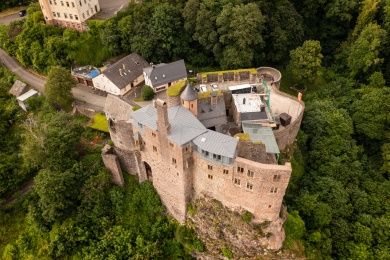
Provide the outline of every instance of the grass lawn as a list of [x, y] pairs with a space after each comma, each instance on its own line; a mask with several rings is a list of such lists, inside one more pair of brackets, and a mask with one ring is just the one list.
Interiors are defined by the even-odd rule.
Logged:
[[89, 126], [90, 128], [105, 132], [109, 132], [107, 119], [106, 118], [104, 114], [98, 113], [97, 113], [92, 120], [91, 124]]

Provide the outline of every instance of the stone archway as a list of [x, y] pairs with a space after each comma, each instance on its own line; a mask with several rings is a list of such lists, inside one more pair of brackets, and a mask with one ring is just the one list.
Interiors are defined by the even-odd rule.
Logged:
[[145, 161], [143, 162], [145, 167], [147, 178], [149, 181], [152, 181], [153, 177], [152, 173], [152, 169], [150, 165]]

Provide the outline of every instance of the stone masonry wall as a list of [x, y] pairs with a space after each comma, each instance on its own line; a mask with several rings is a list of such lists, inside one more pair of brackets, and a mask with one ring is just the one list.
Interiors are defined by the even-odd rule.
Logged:
[[265, 145], [262, 143], [257, 143], [257, 144], [250, 141], [239, 141], [238, 146], [238, 156], [244, 158], [255, 161], [256, 162], [263, 163], [267, 163], [267, 157]]
[[[291, 174], [291, 166], [288, 162], [284, 165], [274, 165], [257, 163], [243, 158], [237, 157], [233, 165], [223, 165], [212, 161], [206, 160], [198, 153], [194, 153], [194, 185], [195, 197], [201, 196], [205, 194], [214, 198], [220, 201], [225, 205], [234, 209], [242, 208], [254, 214], [255, 221], [278, 221], [282, 202]], [[253, 176], [248, 176], [248, 170], [254, 172]], [[243, 172], [238, 172], [238, 167], [243, 168]], [[210, 171], [208, 165], [213, 166]], [[238, 180], [235, 185], [235, 179]], [[224, 169], [228, 171], [224, 173]], [[249, 188], [248, 184], [253, 188]]]
[[113, 153], [113, 148], [108, 145], [107, 145], [103, 148], [102, 152], [102, 156], [103, 162], [106, 168], [111, 172], [112, 178], [112, 182], [117, 185], [122, 186], [124, 185], [124, 182], [121, 167], [117, 156]]

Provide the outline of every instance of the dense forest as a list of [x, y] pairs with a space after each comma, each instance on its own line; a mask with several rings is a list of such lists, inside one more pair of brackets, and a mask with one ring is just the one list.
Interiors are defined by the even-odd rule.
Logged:
[[[82, 33], [44, 25], [39, 7], [34, 5], [29, 8], [27, 20], [0, 27], [0, 45], [25, 65], [46, 74], [52, 66], [68, 67], [86, 64], [100, 65], [110, 58], [135, 51], [152, 62], [167, 62], [184, 57], [189, 68], [196, 70], [272, 65], [284, 72], [281, 89], [295, 95], [298, 88], [302, 93], [307, 108], [292, 159], [293, 174], [285, 200], [291, 215], [286, 224], [287, 237], [285, 247], [292, 250], [303, 248], [308, 259], [390, 259], [390, 253], [390, 45], [390, 0], [330, 0], [326, 1], [304, 0], [251, 1], [247, 0], [193, 0], [155, 1], [134, 4], [107, 21], [90, 21], [90, 31]], [[23, 207], [27, 214], [27, 227], [18, 238], [0, 242], [7, 245], [3, 253], [8, 257], [49, 255], [54, 258], [76, 255], [86, 258], [128, 257], [151, 258], [185, 256], [189, 248], [202, 248], [201, 243], [192, 237], [189, 246], [179, 238], [180, 229], [162, 215], [163, 210], [152, 188], [147, 183], [139, 186], [130, 179], [129, 191], [111, 187], [97, 157], [97, 153], [80, 148], [80, 134], [85, 132], [79, 122], [62, 113], [36, 112], [32, 119], [35, 127], [29, 131], [20, 127], [26, 119], [3, 94], [0, 109], [1, 153], [8, 156], [0, 157], [0, 196], [35, 174], [35, 191], [26, 199]], [[52, 193], [44, 192], [46, 185], [55, 184], [59, 188]], [[48, 146], [42, 154], [29, 152], [44, 144]], [[7, 75], [1, 82], [3, 91], [8, 87], [11, 79]], [[22, 137], [34, 133], [42, 133], [44, 137], [37, 139]], [[139, 200], [139, 193], [148, 194], [149, 202]], [[133, 213], [150, 215], [144, 222]], [[70, 130], [58, 127], [66, 121]], [[0, 216], [13, 216], [11, 211]]]

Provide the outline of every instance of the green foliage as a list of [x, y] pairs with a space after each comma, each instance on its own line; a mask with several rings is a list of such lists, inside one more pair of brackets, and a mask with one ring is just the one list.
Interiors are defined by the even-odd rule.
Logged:
[[70, 71], [64, 68], [58, 67], [52, 67], [49, 73], [47, 81], [45, 87], [45, 95], [48, 102], [56, 107], [60, 107], [66, 111], [70, 111], [73, 100], [73, 97], [71, 93], [71, 88], [75, 87], [76, 83], [72, 76], [71, 77]]
[[143, 100], [151, 100], [153, 99], [155, 94], [153, 90], [150, 86], [144, 85], [141, 90], [141, 96]]
[[285, 223], [284, 222], [284, 227], [286, 234], [286, 238], [283, 246], [286, 248], [292, 248], [293, 244], [296, 240], [298, 240], [302, 239], [305, 234], [305, 224], [299, 215], [300, 214], [296, 211], [291, 211], [293, 212], [289, 213], [288, 217]]
[[222, 255], [228, 259], [233, 259], [234, 256], [231, 250], [228, 248], [224, 246], [221, 249], [221, 251]]
[[132, 110], [135, 111], [139, 110], [141, 107], [137, 105], [135, 106], [133, 106]]
[[290, 60], [289, 69], [293, 75], [296, 80], [304, 84], [312, 83], [320, 76], [321, 68], [321, 64], [323, 56], [321, 53], [321, 49], [320, 42], [311, 40], [309, 41], [305, 41], [302, 46], [295, 49], [290, 52]]
[[179, 81], [168, 88], [167, 93], [168, 96], [172, 97], [176, 97], [180, 95], [183, 90], [186, 86], [187, 81], [185, 80], [181, 80]]
[[242, 213], [241, 217], [244, 222], [249, 223], [251, 222], [253, 218], [253, 214], [251, 212], [247, 211], [243, 212], [245, 213]]
[[109, 130], [108, 127], [108, 123], [105, 115], [101, 113], [97, 113], [92, 120], [90, 127], [93, 129], [99, 130], [100, 131], [107, 132], [108, 134]]
[[182, 244], [183, 244], [186, 249], [190, 252], [202, 252], [205, 250], [204, 245], [201, 241], [197, 238], [194, 230], [184, 225], [178, 225], [176, 229], [175, 236], [178, 241]]

